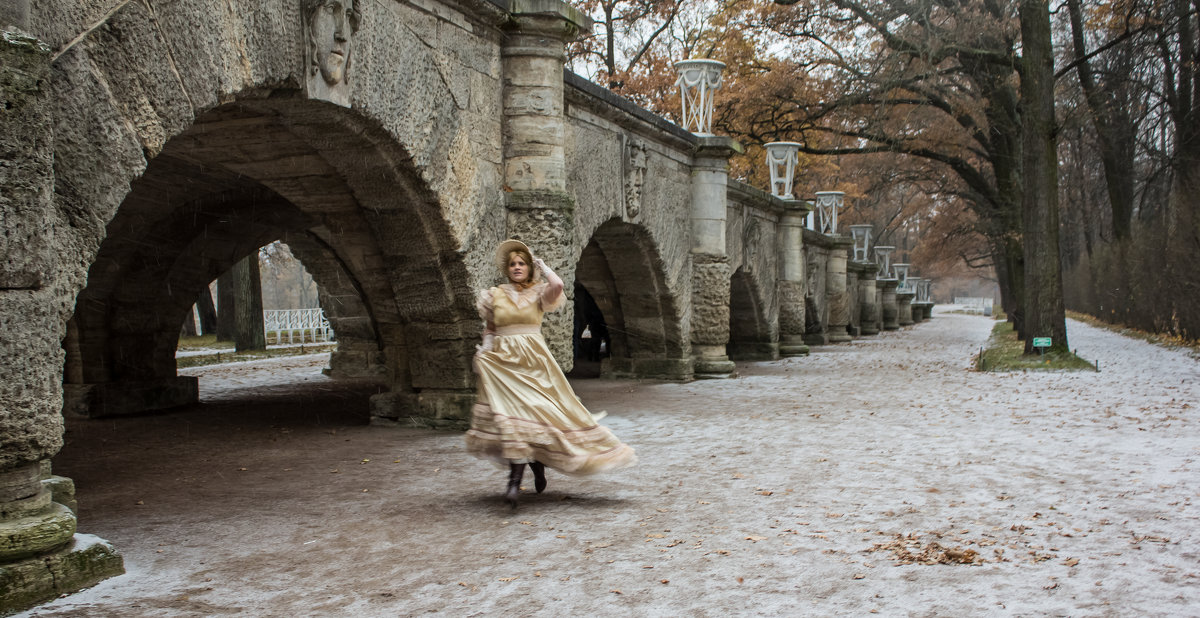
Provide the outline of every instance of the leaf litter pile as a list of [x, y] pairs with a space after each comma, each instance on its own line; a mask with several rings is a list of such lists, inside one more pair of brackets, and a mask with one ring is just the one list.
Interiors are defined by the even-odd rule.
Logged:
[[913, 532], [907, 535], [897, 534], [894, 539], [874, 544], [867, 552], [889, 551], [892, 559], [897, 565], [934, 565], [938, 564], [959, 565], [977, 565], [986, 562], [977, 550], [960, 547], [947, 547], [934, 540], [926, 541]]

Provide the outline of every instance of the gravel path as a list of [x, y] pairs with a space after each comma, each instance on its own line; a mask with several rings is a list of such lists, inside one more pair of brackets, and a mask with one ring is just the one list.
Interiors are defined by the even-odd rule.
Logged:
[[[80, 530], [109, 539], [124, 553], [128, 574], [24, 614], [28, 616], [166, 616], [627, 615], [1154, 616], [1200, 616], [1200, 434], [1197, 430], [1200, 364], [1188, 355], [1071, 322], [1071, 345], [1102, 366], [1097, 372], [982, 374], [970, 370], [970, 358], [987, 338], [992, 322], [980, 316], [941, 313], [928, 323], [843, 345], [815, 348], [811, 357], [739, 365], [740, 379], [673, 384], [599, 380], [576, 381], [577, 392], [592, 409], [610, 412], [604, 422], [640, 453], [640, 466], [609, 476], [580, 479], [551, 474], [546, 494], [526, 493], [516, 514], [501, 503], [505, 472], [464, 455], [459, 434], [366, 425], [365, 400], [377, 387], [320, 377], [323, 356], [272, 360], [270, 365], [196, 369], [207, 403], [189, 411], [120, 420], [72, 421], [55, 469], [79, 485]], [[269, 385], [285, 369], [295, 383]]]

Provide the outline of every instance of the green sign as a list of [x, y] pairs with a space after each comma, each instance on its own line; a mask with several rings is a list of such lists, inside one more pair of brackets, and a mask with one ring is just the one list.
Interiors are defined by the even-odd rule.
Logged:
[[1048, 337], [1034, 337], [1033, 340], [1032, 346], [1036, 348], [1047, 348], [1051, 347], [1052, 338]]

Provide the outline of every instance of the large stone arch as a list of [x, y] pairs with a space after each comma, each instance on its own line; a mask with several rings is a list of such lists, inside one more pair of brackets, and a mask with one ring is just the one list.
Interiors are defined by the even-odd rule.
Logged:
[[[59, 295], [81, 300], [67, 340], [69, 382], [92, 384], [125, 380], [172, 388], [172, 324], [204, 277], [255, 249], [249, 245], [287, 237], [320, 284], [342, 343], [333, 368], [369, 372], [386, 358], [386, 374], [398, 394], [377, 407], [380, 415], [414, 414], [419, 392], [426, 411], [447, 415], [446, 398], [465, 410], [471, 386], [467, 337], [475, 337], [466, 262], [482, 260], [464, 249], [496, 209], [500, 199], [481, 199], [480, 187], [498, 177], [498, 128], [479, 121], [498, 92], [460, 90], [479, 71], [489, 72], [498, 32], [479, 29], [461, 51], [480, 54], [459, 65], [437, 64], [420, 37], [433, 25], [419, 12], [403, 16], [366, 4], [354, 54], [353, 109], [306, 99], [307, 60], [301, 16], [295, 3], [268, 3], [243, 12], [199, 2], [182, 2], [158, 8], [131, 2], [110, 11], [59, 21], [35, 8], [31, 19], [57, 51], [50, 88], [55, 106], [55, 201], [65, 220], [75, 268], [58, 273]], [[452, 144], [462, 160], [435, 156]], [[398, 60], [408, 65], [402, 84], [394, 78]], [[399, 114], [391, 105], [422, 101]], [[205, 228], [199, 241], [188, 234]]]
[[761, 284], [753, 274], [743, 267], [734, 272], [731, 278], [730, 293], [730, 311], [729, 342], [727, 346], [727, 353], [732, 360], [773, 360], [779, 357], [777, 334], [774, 330], [769, 316], [768, 305], [760, 288]]
[[680, 312], [680, 301], [670, 292], [662, 259], [650, 233], [643, 227], [612, 218], [597, 228], [583, 249], [575, 271], [576, 281], [586, 289], [604, 314], [612, 345], [606, 370], [613, 375], [676, 379], [691, 378], [691, 367]]
[[466, 269], [456, 257], [452, 237], [432, 195], [407, 164], [401, 149], [351, 111], [319, 102], [253, 100], [228, 104], [201, 114], [191, 127], [169, 140], [135, 181], [109, 224], [76, 307], [82, 383], [135, 382], [140, 393], [174, 377], [173, 347], [179, 320], [203, 285], [263, 244], [284, 237], [299, 245], [301, 259], [313, 262], [317, 284], [347, 300], [334, 322], [350, 343], [372, 342], [389, 362], [387, 373], [395, 391], [413, 393], [423, 389], [464, 392], [471, 386], [463, 339], [473, 336]]

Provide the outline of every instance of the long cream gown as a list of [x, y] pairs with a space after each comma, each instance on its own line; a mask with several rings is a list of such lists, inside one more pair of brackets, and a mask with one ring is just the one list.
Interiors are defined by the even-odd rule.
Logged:
[[633, 465], [637, 459], [633, 449], [619, 441], [611, 431], [597, 423], [575, 394], [550, 352], [540, 331], [544, 311], [553, 311], [563, 304], [562, 295], [553, 306], [542, 307], [541, 295], [547, 285], [543, 282], [522, 291], [510, 283], [481, 292], [478, 305], [481, 317], [495, 324], [494, 350], [477, 354], [474, 362], [478, 380], [477, 401], [473, 409], [471, 429], [466, 434], [467, 451], [472, 454], [501, 464], [539, 462], [567, 474], [588, 475]]

